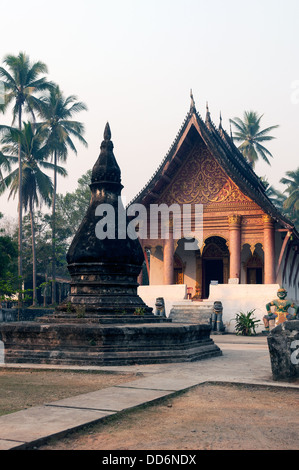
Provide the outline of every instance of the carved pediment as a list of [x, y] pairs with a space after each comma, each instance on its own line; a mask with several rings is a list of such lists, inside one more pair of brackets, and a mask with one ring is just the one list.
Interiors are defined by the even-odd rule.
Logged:
[[202, 144], [197, 144], [192, 150], [188, 158], [163, 194], [158, 202], [170, 205], [174, 203], [183, 204], [189, 204], [193, 203], [204, 204], [226, 202], [234, 202], [251, 201], [251, 199], [244, 195], [233, 181], [228, 177], [219, 164], [206, 147]]

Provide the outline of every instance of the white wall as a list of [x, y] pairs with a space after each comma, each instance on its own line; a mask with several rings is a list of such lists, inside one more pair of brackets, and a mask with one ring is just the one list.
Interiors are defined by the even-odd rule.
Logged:
[[158, 297], [162, 297], [164, 298], [166, 314], [168, 318], [173, 303], [185, 299], [187, 296], [187, 287], [184, 283], [179, 285], [161, 285], [139, 286], [138, 289], [138, 294], [142, 299], [148, 306], [153, 308], [153, 313], [155, 310], [155, 302]]
[[222, 285], [211, 285], [209, 300], [213, 301], [221, 301], [223, 306], [223, 321], [227, 332], [235, 332], [235, 323], [234, 319], [237, 313], [241, 312], [246, 313], [253, 309], [255, 309], [253, 316], [256, 319], [261, 321], [255, 331], [258, 333], [265, 329], [262, 319], [267, 312], [265, 307], [267, 303], [277, 298], [277, 291], [280, 287], [279, 284], [265, 284], [261, 285], [247, 284], [224, 284]]

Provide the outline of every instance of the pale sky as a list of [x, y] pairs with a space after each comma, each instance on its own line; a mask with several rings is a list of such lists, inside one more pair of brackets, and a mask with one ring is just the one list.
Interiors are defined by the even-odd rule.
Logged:
[[[1, 0], [0, 61], [8, 53], [16, 55], [21, 51], [27, 52], [32, 61], [42, 60], [49, 68], [48, 78], [58, 84], [66, 96], [74, 94], [88, 106], [88, 111], [80, 113], [76, 118], [85, 124], [88, 149], [77, 143], [78, 155], [70, 154], [66, 166], [69, 176], [58, 180], [58, 192], [74, 191], [78, 178], [93, 166], [98, 156], [106, 122], [110, 124], [115, 155], [122, 171], [123, 195], [128, 203], [140, 191], [154, 173], [173, 142], [190, 107], [190, 89], [192, 89], [198, 112], [205, 118], [205, 107], [208, 100], [213, 121], [218, 126], [220, 110], [223, 118], [223, 127], [229, 131], [229, 118], [242, 117], [245, 110], [252, 110], [264, 115], [261, 123], [263, 127], [279, 124], [280, 128], [272, 132], [277, 138], [266, 146], [272, 152], [271, 167], [261, 162], [254, 171], [260, 176], [266, 176], [271, 184], [280, 189], [279, 181], [286, 171], [298, 168], [299, 89], [299, 0], [209, 0], [86, 0], [16, 1]], [[17, 216], [17, 200], [7, 203], [7, 192], [0, 200], [0, 211], [11, 217]], [[0, 123], [11, 124], [11, 115], [0, 115]]]

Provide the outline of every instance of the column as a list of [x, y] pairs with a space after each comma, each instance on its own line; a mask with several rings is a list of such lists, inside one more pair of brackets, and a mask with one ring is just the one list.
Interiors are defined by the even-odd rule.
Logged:
[[263, 215], [264, 233], [264, 242], [263, 246], [264, 250], [264, 284], [275, 284], [276, 280], [275, 269], [275, 241], [274, 222], [272, 218], [268, 215]]
[[170, 285], [174, 283], [174, 248], [173, 231], [171, 225], [169, 228], [169, 238], [164, 240], [164, 250], [163, 259], [164, 279], [164, 285]]
[[230, 271], [229, 278], [236, 278], [240, 279], [241, 259], [241, 215], [232, 215], [228, 217], [229, 227], [229, 240], [230, 262]]

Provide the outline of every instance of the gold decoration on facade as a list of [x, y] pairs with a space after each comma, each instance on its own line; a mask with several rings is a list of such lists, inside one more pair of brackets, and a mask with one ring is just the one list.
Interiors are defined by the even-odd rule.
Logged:
[[264, 225], [273, 225], [274, 222], [271, 216], [267, 214], [264, 214], [262, 217], [262, 218]]
[[221, 191], [219, 193], [211, 202], [236, 202], [251, 201], [251, 199], [244, 195], [236, 185], [229, 177], [228, 179]]
[[235, 224], [240, 225], [241, 223], [242, 216], [241, 215], [233, 214], [234, 215], [229, 215], [228, 217], [228, 221], [229, 225]]
[[248, 197], [243, 194], [236, 185], [226, 174], [216, 160], [203, 144], [193, 148], [186, 162], [165, 192], [161, 197], [160, 200], [169, 205], [174, 203], [183, 204], [189, 204], [194, 203], [203, 204], [227, 202], [233, 202], [252, 201]]

